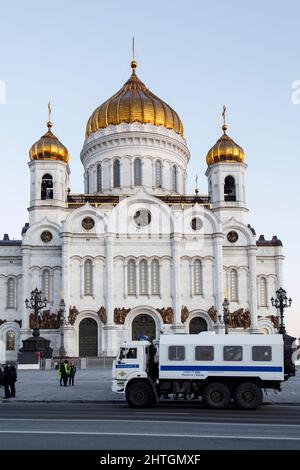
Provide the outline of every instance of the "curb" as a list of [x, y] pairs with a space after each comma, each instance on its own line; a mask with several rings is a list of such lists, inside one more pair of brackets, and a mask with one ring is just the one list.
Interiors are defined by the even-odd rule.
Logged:
[[[34, 403], [32, 404], [38, 403], [42, 404], [43, 403], [59, 404], [60, 403], [97, 403], [101, 404], [104, 403], [113, 404], [120, 403], [127, 404], [125, 399], [113, 400], [82, 400], [78, 399], [74, 400], [16, 400], [10, 401], [10, 399], [0, 399], [0, 404], [7, 403]], [[300, 402], [271, 402], [265, 401], [262, 406], [278, 405], [283, 406], [300, 406]], [[197, 404], [195, 401], [187, 402], [182, 401], [164, 400], [159, 402], [159, 404], [186, 405], [193, 405]], [[199, 404], [203, 404], [200, 401]]]

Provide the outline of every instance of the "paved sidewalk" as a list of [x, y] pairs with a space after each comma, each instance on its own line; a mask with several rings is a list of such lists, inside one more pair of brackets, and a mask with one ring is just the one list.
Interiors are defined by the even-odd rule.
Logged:
[[[24, 401], [32, 402], [37, 401], [48, 401], [52, 402], [71, 401], [82, 401], [86, 402], [107, 401], [121, 401], [124, 399], [123, 395], [118, 395], [111, 392], [111, 369], [87, 369], [83, 370], [77, 370], [74, 386], [60, 387], [59, 382], [59, 378], [55, 370], [18, 370], [18, 380], [16, 384], [17, 397], [7, 400], [3, 400], [4, 392], [3, 388], [0, 389], [0, 398], [3, 402]], [[278, 403], [296, 403], [300, 405], [300, 368], [298, 367], [297, 376], [282, 384], [282, 392], [276, 393], [270, 390], [265, 396], [265, 402]]]

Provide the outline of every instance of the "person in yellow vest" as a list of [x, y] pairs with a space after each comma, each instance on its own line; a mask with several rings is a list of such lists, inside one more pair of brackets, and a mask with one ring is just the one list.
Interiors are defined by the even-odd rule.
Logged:
[[68, 382], [68, 378], [70, 374], [70, 367], [68, 361], [69, 360], [65, 360], [63, 364], [62, 362], [58, 370], [58, 374], [60, 377], [60, 386], [62, 386], [62, 382], [64, 386], [67, 386]]

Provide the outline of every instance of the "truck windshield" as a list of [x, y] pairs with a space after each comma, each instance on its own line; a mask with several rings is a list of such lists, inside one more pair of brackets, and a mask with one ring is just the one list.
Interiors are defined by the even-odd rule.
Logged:
[[137, 357], [137, 348], [121, 348], [119, 358], [122, 359], [136, 359]]

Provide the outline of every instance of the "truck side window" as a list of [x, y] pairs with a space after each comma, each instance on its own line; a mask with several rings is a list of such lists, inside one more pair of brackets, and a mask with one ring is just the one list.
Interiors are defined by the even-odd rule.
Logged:
[[242, 347], [240, 346], [224, 346], [223, 353], [223, 357], [224, 361], [242, 361]]
[[129, 348], [128, 352], [126, 356], [127, 359], [136, 359], [137, 357], [137, 349], [135, 348]]
[[168, 359], [172, 361], [181, 361], [185, 360], [185, 347], [183, 346], [169, 346], [168, 351]]
[[195, 360], [198, 361], [213, 361], [214, 359], [214, 347], [212, 346], [196, 346], [195, 349]]
[[267, 361], [271, 361], [272, 359], [272, 348], [269, 346], [253, 346], [252, 349], [252, 360], [255, 361], [262, 361], [260, 362]]

